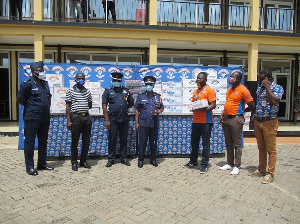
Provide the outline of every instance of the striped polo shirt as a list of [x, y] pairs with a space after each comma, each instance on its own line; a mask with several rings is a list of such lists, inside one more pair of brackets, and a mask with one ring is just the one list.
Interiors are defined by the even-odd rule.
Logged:
[[89, 109], [89, 102], [92, 102], [92, 97], [90, 91], [84, 87], [81, 91], [78, 87], [77, 89], [77, 85], [74, 85], [72, 88], [68, 89], [67, 93], [66, 94], [66, 98], [65, 102], [67, 103], [71, 103], [71, 113], [87, 113]]

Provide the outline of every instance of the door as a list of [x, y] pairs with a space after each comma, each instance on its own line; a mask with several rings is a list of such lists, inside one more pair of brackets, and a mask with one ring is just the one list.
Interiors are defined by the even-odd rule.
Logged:
[[1, 68], [0, 66], [0, 76], [1, 80], [0, 85], [0, 119], [3, 120], [9, 120], [10, 118], [10, 108], [9, 91], [9, 85], [10, 87], [9, 78], [9, 69], [7, 68]]
[[290, 83], [290, 75], [280, 74], [273, 73], [274, 82], [282, 86], [284, 90], [284, 93], [281, 99], [279, 104], [279, 108], [278, 119], [281, 120], [287, 120], [289, 119], [290, 109], [290, 88], [291, 90]]

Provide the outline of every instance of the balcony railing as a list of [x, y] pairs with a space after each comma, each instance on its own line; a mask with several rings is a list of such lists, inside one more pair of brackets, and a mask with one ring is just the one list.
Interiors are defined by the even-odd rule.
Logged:
[[[157, 0], [157, 24], [161, 26], [188, 26], [206, 28], [239, 29], [249, 29], [250, 25], [250, 5], [240, 5], [234, 4], [226, 5], [183, 0]], [[82, 0], [81, 7], [76, 7], [76, 5], [72, 4], [72, 0], [44, 0], [44, 21], [67, 21], [72, 22], [77, 21], [94, 23], [101, 22], [109, 22], [113, 20], [110, 10], [104, 10], [104, 7], [110, 7], [107, 5], [103, 5], [101, 0]], [[297, 17], [296, 11], [290, 8], [284, 8], [264, 7], [260, 9], [260, 30], [295, 32], [295, 17]], [[115, 5], [116, 21], [113, 22], [131, 24], [140, 23], [144, 18], [145, 22], [141, 24], [147, 24], [149, 13], [149, 0], [115, 0]], [[2, 0], [0, 3], [0, 19], [25, 19], [33, 20], [33, 0], [14, 0], [17, 2], [22, 2], [21, 10], [17, 7], [14, 9], [10, 7], [10, 0]], [[136, 23], [137, 5], [143, 2], [145, 9]], [[108, 12], [106, 16], [105, 11]]]

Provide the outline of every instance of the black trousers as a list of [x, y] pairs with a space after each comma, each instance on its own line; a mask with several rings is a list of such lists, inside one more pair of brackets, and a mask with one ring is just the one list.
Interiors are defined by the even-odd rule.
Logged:
[[112, 17], [113, 21], [116, 21], [115, 5], [115, 3], [111, 1], [108, 1], [107, 4], [107, 11], [106, 8], [106, 2], [101, 3], [103, 4], [104, 11], [105, 17], [106, 20], [106, 14], [107, 16], [107, 20], [108, 18], [108, 14], [110, 10]]
[[157, 148], [158, 130], [158, 128], [156, 128], [144, 127], [140, 126], [139, 137], [138, 152], [139, 150], [138, 159], [140, 161], [144, 161], [144, 157], [146, 149], [148, 139], [149, 137], [150, 153], [150, 161], [152, 161], [156, 160]]
[[15, 19], [20, 18], [21, 21], [22, 17], [22, 0], [10, 0], [9, 3], [10, 1], [11, 15], [12, 19]]
[[71, 162], [77, 162], [78, 158], [78, 143], [80, 136], [81, 134], [82, 136], [82, 145], [80, 161], [82, 163], [86, 162], [86, 160], [89, 148], [90, 143], [91, 131], [92, 123], [90, 115], [83, 116], [76, 114], [71, 114], [70, 119], [71, 117], [72, 127], [71, 134], [72, 134], [71, 155]]
[[47, 152], [47, 148], [48, 132], [50, 124], [50, 120], [49, 122], [41, 122], [33, 120], [25, 120], [24, 123], [24, 134], [25, 138], [24, 145], [24, 150], [26, 169], [28, 170], [32, 168], [34, 168], [34, 149], [36, 135], [38, 138], [38, 166], [42, 166], [46, 164]]

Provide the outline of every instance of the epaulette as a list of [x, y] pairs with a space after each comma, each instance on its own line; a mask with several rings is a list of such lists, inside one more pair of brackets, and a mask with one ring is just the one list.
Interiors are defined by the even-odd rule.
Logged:
[[110, 86], [105, 89], [109, 89], [107, 90], [112, 89], [113, 89], [113, 86]]
[[25, 83], [26, 83], [32, 79], [28, 79], [24, 81], [22, 82]]

